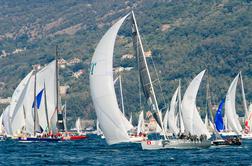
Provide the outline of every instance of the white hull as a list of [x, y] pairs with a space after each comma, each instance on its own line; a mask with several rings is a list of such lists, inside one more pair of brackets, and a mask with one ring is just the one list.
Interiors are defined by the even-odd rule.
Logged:
[[150, 150], [167, 149], [190, 149], [203, 148], [207, 148], [211, 146], [211, 141], [207, 140], [203, 141], [193, 141], [181, 139], [175, 139], [173, 140], [158, 140], [152, 141], [148, 140], [146, 141], [142, 141], [141, 144], [143, 150]]
[[130, 142], [133, 143], [141, 143], [144, 139], [144, 137], [137, 136], [135, 137], [130, 137]]
[[242, 136], [238, 134], [237, 133], [232, 131], [227, 131], [229, 132], [220, 132], [219, 134], [223, 137], [227, 137], [238, 136]]
[[244, 139], [252, 139], [252, 133], [251, 132], [247, 134], [245, 133], [243, 133], [241, 138]]

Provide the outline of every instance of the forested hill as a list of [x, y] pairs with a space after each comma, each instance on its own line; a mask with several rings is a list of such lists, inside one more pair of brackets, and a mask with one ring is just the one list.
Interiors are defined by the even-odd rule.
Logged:
[[[242, 71], [247, 100], [252, 100], [252, 74], [251, 70], [252, 64], [252, 0], [191, 0], [187, 1], [181, 0], [140, 0], [135, 1], [131, 0], [126, 1], [114, 0], [42, 0], [0, 0], [0, 94], [2, 98], [11, 96], [16, 86], [21, 80], [32, 68], [32, 64], [45, 64], [54, 59], [56, 45], [59, 45], [60, 56], [67, 61], [68, 65], [60, 70], [60, 81], [62, 85], [69, 85], [68, 94], [62, 99], [67, 101], [68, 117], [71, 122], [78, 116], [85, 118], [96, 118], [89, 92], [88, 68], [96, 45], [109, 27], [120, 17], [124, 16], [133, 9], [137, 19], [144, 46], [146, 51], [151, 51], [160, 79], [166, 103], [168, 102], [178, 83], [178, 79], [181, 79], [183, 93], [192, 77], [206, 68], [207, 73], [201, 86], [197, 101], [198, 105], [204, 110], [205, 104], [205, 88], [207, 76], [210, 83], [212, 104], [218, 104], [225, 95], [232, 80], [238, 72]], [[133, 111], [135, 116], [139, 110], [138, 86], [135, 59], [122, 59], [123, 55], [132, 55], [129, 23], [125, 23], [121, 29], [116, 47], [115, 66], [134, 67], [132, 73], [125, 73], [123, 79], [125, 102], [126, 113]], [[242, 116], [240, 89], [238, 89], [237, 108]], [[161, 104], [161, 92], [157, 89], [158, 97]], [[73, 73], [77, 74], [81, 73], [79, 78], [73, 77]]]

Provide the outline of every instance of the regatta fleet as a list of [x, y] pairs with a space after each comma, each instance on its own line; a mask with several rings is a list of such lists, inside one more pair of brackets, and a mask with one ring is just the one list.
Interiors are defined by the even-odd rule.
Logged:
[[[197, 94], [201, 87], [201, 83], [205, 76], [207, 80], [207, 70], [203, 70], [193, 78], [187, 87], [185, 92], [182, 98], [181, 85], [181, 81], [177, 80], [178, 85], [171, 99], [164, 109], [159, 107], [158, 100], [154, 86], [144, 48], [134, 12], [132, 12], [121, 18], [106, 32], [99, 42], [92, 57], [89, 76], [90, 80], [90, 90], [93, 103], [97, 118], [96, 129], [93, 133], [106, 140], [108, 145], [124, 143], [139, 143], [143, 150], [208, 148], [211, 146], [234, 145], [241, 145], [241, 139], [252, 139], [252, 104], [247, 109], [247, 105], [241, 71], [237, 75], [231, 83], [226, 95], [221, 102], [215, 114], [211, 109], [211, 104], [209, 100], [209, 83], [207, 83], [206, 102], [207, 107], [204, 120], [202, 118], [197, 105]], [[13, 93], [10, 104], [7, 106], [0, 117], [0, 135], [3, 140], [10, 139], [27, 142], [40, 141], [51, 142], [55, 142], [71, 140], [81, 140], [87, 138], [86, 133], [82, 131], [80, 117], [76, 121], [76, 132], [67, 131], [66, 118], [66, 106], [62, 105], [59, 93], [58, 69], [57, 56], [56, 59], [45, 66], [40, 68], [34, 64], [33, 70], [28, 73], [19, 84]], [[126, 21], [130, 21], [133, 47], [132, 47], [136, 60], [138, 73], [139, 87], [146, 101], [146, 107], [139, 107], [138, 122], [135, 127], [132, 122], [132, 112], [128, 118], [125, 113], [123, 92], [122, 75], [119, 71], [116, 75], [113, 66], [114, 49], [118, 32]], [[236, 111], [236, 91], [239, 80], [241, 86], [245, 118], [244, 122], [241, 121]], [[115, 87], [119, 81], [120, 91], [120, 99], [117, 98]]]

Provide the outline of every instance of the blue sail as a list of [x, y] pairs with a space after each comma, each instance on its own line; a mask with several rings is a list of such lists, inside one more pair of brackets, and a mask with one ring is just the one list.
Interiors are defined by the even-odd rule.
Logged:
[[[42, 89], [36, 97], [37, 107], [38, 110], [40, 107], [41, 102], [44, 89]], [[34, 108], [34, 102], [33, 100], [32, 108]]]
[[220, 131], [224, 130], [224, 125], [222, 115], [222, 109], [225, 102], [225, 101], [223, 98], [219, 106], [215, 116], [215, 122], [216, 130], [220, 132]]

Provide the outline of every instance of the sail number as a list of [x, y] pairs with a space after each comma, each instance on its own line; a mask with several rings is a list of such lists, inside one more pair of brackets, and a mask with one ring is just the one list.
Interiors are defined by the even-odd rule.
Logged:
[[96, 63], [91, 63], [90, 70], [90, 75], [93, 75], [95, 66], [96, 66]]

